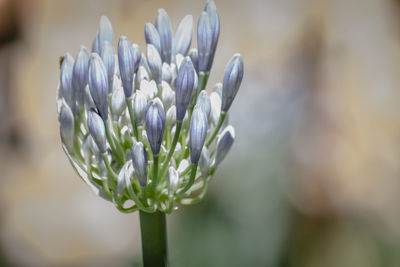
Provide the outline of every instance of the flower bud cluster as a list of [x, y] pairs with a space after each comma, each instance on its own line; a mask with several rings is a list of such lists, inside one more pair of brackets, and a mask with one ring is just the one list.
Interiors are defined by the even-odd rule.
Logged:
[[108, 17], [102, 16], [90, 52], [84, 46], [80, 47], [75, 59], [68, 53], [62, 58], [59, 88], [57, 92], [57, 103], [61, 138], [64, 150], [74, 168], [85, 182], [100, 196], [112, 202], [121, 212], [132, 212], [139, 209], [148, 212], [162, 211], [169, 213], [175, 208], [174, 203], [192, 204], [201, 200], [214, 173], [231, 148], [235, 137], [234, 128], [228, 124], [228, 112], [240, 86], [243, 75], [243, 63], [241, 55], [235, 54], [226, 66], [222, 84], [217, 83], [210, 94], [206, 88], [218, 41], [220, 27], [218, 13], [214, 2], [209, 0], [197, 21], [197, 49], [192, 47], [193, 15], [186, 15], [180, 22], [174, 34], [168, 15], [164, 9], [159, 9], [154, 23], [146, 23], [144, 29], [146, 44], [145, 51], [122, 35], [115, 44], [113, 27]]

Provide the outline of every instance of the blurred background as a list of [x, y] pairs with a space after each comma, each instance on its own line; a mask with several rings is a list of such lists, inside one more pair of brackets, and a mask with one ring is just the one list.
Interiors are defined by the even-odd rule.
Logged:
[[[231, 152], [217, 171], [206, 197], [200, 204], [182, 208], [167, 217], [171, 266], [265, 266], [350, 267], [400, 266], [400, 0], [216, 0], [221, 20], [221, 33], [208, 88], [222, 79], [225, 65], [234, 53], [241, 52], [245, 65], [245, 79], [230, 111], [230, 123], [236, 128], [236, 140]], [[107, 15], [113, 23], [116, 38], [123, 33], [142, 47], [145, 42], [143, 33], [144, 23], [155, 19], [157, 8], [162, 7], [168, 12], [174, 29], [185, 14], [193, 14], [196, 21], [206, 1], [52, 0], [0, 0], [0, 266], [141, 266], [141, 250], [138, 214], [122, 215], [109, 203], [95, 195], [76, 175], [61, 148], [55, 100], [59, 74], [59, 57], [68, 52], [75, 56], [81, 44], [90, 48], [97, 29], [100, 15]]]

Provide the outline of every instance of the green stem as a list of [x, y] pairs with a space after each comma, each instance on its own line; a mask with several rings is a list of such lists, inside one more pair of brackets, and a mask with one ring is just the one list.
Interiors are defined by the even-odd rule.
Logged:
[[158, 182], [158, 171], [159, 159], [159, 155], [154, 155], [153, 158], [153, 173], [152, 188], [155, 195], [156, 195], [156, 191]]
[[193, 184], [194, 183], [197, 170], [198, 163], [194, 164], [192, 162], [191, 167], [191, 175], [188, 182], [184, 188], [178, 192], [178, 195], [183, 195], [186, 191], [190, 189], [190, 188]]
[[226, 112], [222, 111], [221, 112], [220, 116], [216, 127], [215, 127], [214, 131], [209, 139], [206, 144], [207, 147], [209, 147], [211, 143], [212, 143], [219, 131], [224, 121], [226, 116]]
[[162, 168], [160, 174], [161, 174], [160, 177], [164, 177], [165, 176], [168, 169], [169, 162], [171, 159], [175, 150], [177, 143], [178, 142], [182, 126], [182, 121], [178, 121], [177, 120], [175, 133], [171, 147], [168, 152], [166, 159], [164, 160]]
[[142, 244], [143, 262], [144, 267], [161, 266], [168, 266], [167, 243], [166, 222], [165, 213], [158, 211], [154, 213], [147, 213], [141, 210], [139, 212], [140, 217], [141, 235]]

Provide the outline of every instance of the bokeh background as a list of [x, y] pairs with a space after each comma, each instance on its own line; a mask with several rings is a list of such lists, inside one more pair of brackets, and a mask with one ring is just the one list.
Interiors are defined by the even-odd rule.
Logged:
[[[224, 67], [234, 52], [240, 52], [244, 58], [245, 74], [242, 86], [231, 109], [230, 123], [236, 128], [236, 140], [231, 152], [218, 170], [203, 203], [188, 207], [183, 207], [167, 217], [171, 266], [293, 266], [315, 267], [336, 266], [351, 267], [400, 266], [400, 2], [393, 0], [216, 0], [221, 20], [221, 33], [208, 89], [216, 82], [222, 80]], [[61, 148], [56, 110], [55, 97], [59, 76], [59, 57], [68, 52], [75, 56], [81, 43], [90, 48], [101, 15], [110, 16], [117, 37], [122, 34], [144, 47], [144, 22], [154, 21], [157, 8], [164, 7], [168, 12], [174, 29], [185, 14], [193, 14], [196, 21], [206, 1], [0, 0], [0, 266], [141, 266], [141, 252], [138, 214], [122, 215], [109, 203], [96, 196], [76, 175]]]

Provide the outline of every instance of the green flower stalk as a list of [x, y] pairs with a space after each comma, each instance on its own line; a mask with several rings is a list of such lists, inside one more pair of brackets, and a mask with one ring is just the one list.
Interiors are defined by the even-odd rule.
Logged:
[[143, 254], [145, 266], [167, 266], [166, 222], [165, 214], [169, 214], [181, 204], [186, 205], [197, 203], [204, 197], [215, 170], [226, 156], [234, 141], [234, 130], [227, 120], [229, 110], [240, 86], [243, 75], [243, 62], [240, 54], [235, 54], [226, 67], [222, 85], [217, 83], [213, 92], [208, 93], [206, 89], [219, 37], [219, 16], [213, 0], [208, 2], [197, 23], [197, 48], [192, 48], [193, 15], [186, 15], [179, 24], [174, 36], [169, 18], [164, 9], [158, 9], [155, 24], [145, 23], [146, 48], [143, 52], [137, 44], [132, 44], [126, 36], [120, 36], [118, 42], [114, 42], [114, 30], [109, 19], [103, 15], [90, 52], [82, 45], [75, 59], [68, 53], [62, 58], [59, 87], [57, 91], [57, 107], [63, 149], [76, 172], [93, 190], [96, 194], [109, 201], [124, 214], [140, 210]]

